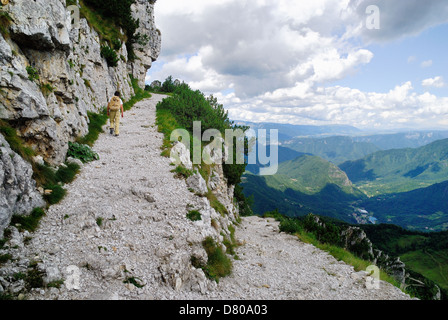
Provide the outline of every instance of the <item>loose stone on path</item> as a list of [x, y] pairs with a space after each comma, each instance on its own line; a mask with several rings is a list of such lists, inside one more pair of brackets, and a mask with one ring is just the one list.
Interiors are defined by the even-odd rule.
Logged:
[[58, 204], [51, 206], [38, 229], [16, 257], [18, 262], [5, 266], [11, 271], [23, 271], [28, 262], [35, 261], [39, 269], [46, 273], [47, 282], [63, 278], [64, 284], [58, 289], [33, 289], [27, 299], [136, 299], [295, 299], [410, 299], [394, 286], [382, 282], [379, 290], [366, 289], [366, 273], [354, 271], [352, 267], [338, 261], [328, 254], [287, 234], [279, 233], [277, 221], [247, 216], [236, 228], [235, 236], [243, 245], [237, 249], [238, 260], [233, 260], [233, 273], [217, 283], [206, 278], [203, 271], [190, 265], [192, 255], [207, 258], [201, 243], [205, 236], [221, 236], [212, 226], [201, 221], [193, 222], [185, 217], [189, 208], [198, 208], [207, 218], [224, 219], [212, 209], [205, 199], [189, 191], [185, 180], [173, 178], [171, 160], [160, 155], [163, 136], [155, 127], [156, 105], [165, 96], [154, 94], [152, 98], [137, 103], [122, 119], [119, 138], [103, 132], [93, 147], [101, 160], [85, 164], [76, 179], [67, 187], [67, 196]]

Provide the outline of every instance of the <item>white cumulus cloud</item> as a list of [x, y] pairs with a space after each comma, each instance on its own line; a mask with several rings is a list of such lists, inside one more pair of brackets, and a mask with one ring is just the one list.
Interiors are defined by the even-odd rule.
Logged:
[[[334, 85], [334, 82], [356, 73], [375, 58], [374, 53], [366, 45], [374, 43], [383, 43], [419, 33], [430, 27], [448, 21], [448, 2], [432, 0], [326, 0], [304, 1], [280, 0], [276, 1], [262, 0], [243, 1], [237, 0], [195, 0], [185, 1], [165, 0], [156, 3], [155, 21], [162, 32], [162, 51], [158, 61], [154, 63], [147, 77], [147, 82], [164, 79], [171, 75], [208, 94], [214, 94], [229, 111], [229, 115], [235, 120], [262, 121], [302, 124], [327, 124], [332, 123], [349, 124], [361, 127], [431, 126], [441, 120], [440, 114], [448, 114], [448, 103], [446, 98], [440, 98], [427, 93], [417, 94], [410, 81], [398, 85], [387, 92], [365, 92], [357, 89]], [[377, 5], [380, 10], [381, 24], [380, 30], [370, 30], [365, 27], [367, 5]], [[423, 87], [439, 87], [443, 85], [442, 77], [422, 80]], [[417, 58], [408, 54], [403, 59], [412, 64]], [[432, 59], [420, 63], [425, 68], [432, 65]]]
[[431, 60], [425, 60], [427, 61], [423, 61], [421, 64], [421, 67], [424, 68], [425, 68], [429, 67], [433, 65], [433, 61]]
[[422, 86], [428, 87], [432, 87], [441, 88], [445, 86], [444, 79], [443, 81], [443, 77], [439, 76], [436, 77], [427, 79], [426, 79], [422, 81]]

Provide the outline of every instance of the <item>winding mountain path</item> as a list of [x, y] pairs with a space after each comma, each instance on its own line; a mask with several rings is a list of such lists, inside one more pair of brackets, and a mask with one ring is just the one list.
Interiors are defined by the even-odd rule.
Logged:
[[222, 279], [218, 284], [206, 279], [202, 271], [189, 267], [193, 243], [200, 243], [204, 230], [201, 223], [195, 223], [185, 218], [188, 208], [207, 206], [204, 199], [188, 191], [185, 181], [174, 178], [169, 159], [160, 156], [163, 135], [155, 127], [155, 106], [164, 96], [154, 94], [152, 98], [137, 103], [122, 119], [120, 138], [105, 133], [101, 134], [94, 147], [101, 159], [85, 165], [74, 182], [67, 186], [67, 196], [58, 204], [51, 206], [29, 243], [20, 247], [23, 264], [35, 261], [47, 272], [47, 282], [65, 278], [65, 284], [60, 289], [32, 289], [29, 299], [248, 299], [410, 299], [393, 285], [381, 282], [380, 289], [366, 289], [365, 273], [356, 273], [352, 267], [337, 261], [333, 257], [311, 245], [299, 241], [296, 237], [279, 232], [277, 221], [255, 217], [244, 218], [236, 230], [236, 237], [243, 245], [238, 248], [232, 275]]

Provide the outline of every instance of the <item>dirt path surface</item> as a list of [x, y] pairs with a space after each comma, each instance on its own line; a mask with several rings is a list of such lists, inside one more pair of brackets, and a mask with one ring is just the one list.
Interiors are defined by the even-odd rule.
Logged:
[[234, 261], [234, 275], [221, 280], [220, 287], [225, 288], [225, 293], [224, 297], [229, 298], [229, 290], [234, 297], [245, 299], [251, 297], [262, 299], [303, 300], [399, 300], [410, 298], [400, 290], [387, 282], [380, 281], [378, 289], [366, 287], [366, 271], [355, 272], [353, 267], [338, 261], [334, 257], [312, 245], [301, 242], [295, 236], [279, 232], [278, 227], [279, 223], [273, 219], [264, 219], [256, 217], [248, 217], [243, 219], [241, 226], [236, 233], [237, 238], [245, 244], [238, 250], [239, 260]]
[[352, 267], [337, 261], [333, 257], [311, 245], [300, 242], [296, 237], [278, 232], [278, 223], [272, 220], [253, 217], [244, 218], [236, 230], [236, 238], [244, 244], [239, 247], [231, 276], [222, 279], [219, 283], [206, 279], [202, 270], [191, 267], [191, 257], [208, 231], [203, 222], [192, 222], [186, 218], [187, 208], [210, 209], [206, 199], [195, 195], [189, 191], [184, 180], [174, 178], [170, 159], [160, 156], [163, 135], [155, 127], [155, 106], [164, 96], [154, 94], [151, 99], [141, 101], [126, 113], [121, 125], [120, 138], [105, 133], [101, 134], [93, 149], [100, 155], [100, 160], [85, 164], [75, 181], [67, 186], [67, 196], [58, 204], [51, 206], [29, 243], [22, 244], [27, 235], [13, 231], [13, 241], [18, 244], [12, 251], [15, 262], [6, 266], [9, 273], [19, 272], [33, 261], [37, 263], [37, 270], [44, 270], [47, 284], [64, 278], [65, 282], [60, 288], [32, 289], [28, 299], [266, 299], [410, 299], [407, 295], [391, 285], [381, 282], [380, 289], [366, 289], [365, 273], [356, 273]]

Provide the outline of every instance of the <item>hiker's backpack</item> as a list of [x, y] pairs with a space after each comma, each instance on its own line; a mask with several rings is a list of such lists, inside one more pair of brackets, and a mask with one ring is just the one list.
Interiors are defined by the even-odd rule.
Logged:
[[121, 106], [121, 101], [119, 97], [115, 96], [113, 96], [109, 103], [109, 109], [112, 111], [116, 111], [120, 110]]

